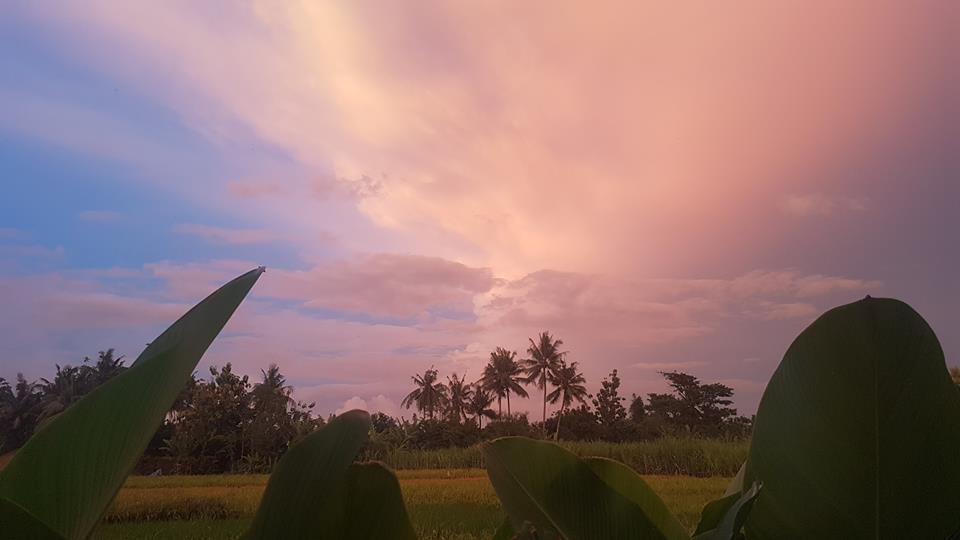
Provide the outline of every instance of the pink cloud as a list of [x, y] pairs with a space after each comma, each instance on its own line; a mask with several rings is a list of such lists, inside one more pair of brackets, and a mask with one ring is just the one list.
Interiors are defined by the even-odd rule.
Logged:
[[373, 254], [321, 264], [305, 271], [276, 270], [264, 281], [263, 294], [278, 298], [299, 300], [310, 307], [398, 318], [423, 317], [432, 311], [448, 311], [461, 314], [472, 313], [474, 296], [489, 291], [494, 283], [492, 272], [486, 268], [474, 268], [455, 262], [433, 257], [387, 254]]
[[282, 193], [282, 185], [277, 182], [235, 181], [227, 182], [227, 189], [230, 194], [239, 198], [258, 198], [276, 195]]
[[245, 229], [227, 228], [196, 224], [180, 224], [175, 226], [173, 230], [178, 233], [195, 236], [219, 243], [243, 245], [269, 242], [275, 239], [275, 235], [268, 231], [261, 229]]
[[801, 217], [830, 215], [836, 212], [863, 212], [867, 206], [866, 198], [860, 197], [833, 197], [818, 193], [799, 195], [790, 195], [783, 201], [782, 206], [784, 212], [790, 215]]

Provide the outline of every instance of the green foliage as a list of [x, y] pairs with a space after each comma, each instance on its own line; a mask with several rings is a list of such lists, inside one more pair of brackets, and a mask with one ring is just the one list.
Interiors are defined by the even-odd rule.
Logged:
[[235, 374], [229, 362], [221, 368], [211, 367], [209, 381], [190, 379], [155, 438], [160, 437], [161, 444], [147, 451], [153, 456], [169, 456], [174, 462], [145, 458], [139, 468], [150, 473], [157, 467], [169, 472], [209, 473], [230, 471], [255, 472], [269, 472], [290, 444], [315, 430], [323, 421], [310, 416], [311, 405], [295, 401], [291, 396], [292, 391], [277, 365], [273, 364], [261, 372], [261, 381], [251, 385], [248, 377]]
[[21, 447], [38, 427], [44, 424], [95, 388], [123, 371], [125, 368], [122, 356], [116, 357], [113, 349], [99, 352], [97, 361], [93, 362], [86, 356], [80, 366], [56, 366], [56, 373], [52, 380], [43, 379], [38, 383], [30, 383], [19, 373], [15, 387], [11, 388], [8, 382], [0, 377], [0, 454]]
[[395, 476], [378, 464], [353, 465], [353, 461], [365, 442], [372, 426], [367, 412], [353, 410], [336, 417], [330, 423], [293, 446], [280, 460], [271, 476], [258, 511], [244, 539], [277, 538], [329, 538], [334, 539], [413, 538], [412, 528], [408, 520]]
[[62, 540], [63, 537], [25, 509], [14, 502], [4, 498], [0, 498], [0, 531], [9, 534], [15, 534], [18, 540]]
[[732, 540], [742, 538], [741, 530], [762, 488], [759, 484], [754, 483], [751, 488], [742, 493], [737, 492], [709, 503], [704, 507], [701, 520], [695, 532], [694, 540]]
[[484, 450], [488, 474], [515, 531], [535, 530], [538, 538], [591, 539], [597, 538], [614, 539], [656, 538], [671, 539], [687, 538], [687, 534], [662, 503], [639, 476], [621, 465], [605, 460], [584, 460], [554, 444], [523, 438], [503, 438], [489, 443]]
[[960, 398], [946, 368], [943, 353], [934, 332], [915, 311], [901, 301], [869, 298], [828, 311], [795, 339], [767, 387], [759, 407], [744, 483], [763, 482], [763, 491], [746, 522], [747, 538], [947, 538], [960, 527], [960, 462], [955, 457], [960, 444]]
[[673, 394], [662, 394], [652, 393], [648, 395], [648, 402], [645, 409], [648, 416], [671, 428], [680, 428], [688, 432], [712, 435], [717, 435], [723, 432], [724, 423], [730, 418], [736, 415], [736, 410], [730, 407], [733, 390], [729, 387], [719, 383], [705, 384], [700, 382], [698, 378], [687, 373], [675, 372], [661, 372], [673, 389]]
[[[262, 273], [261, 267], [228, 283], [198, 304], [150, 344], [132, 366], [74, 403], [32, 436], [0, 474], [0, 497], [8, 500], [64, 538], [70, 539], [87, 537], [124, 481], [201, 357]], [[26, 520], [11, 519], [4, 523], [4, 530], [25, 534], [23, 527], [33, 528]]]

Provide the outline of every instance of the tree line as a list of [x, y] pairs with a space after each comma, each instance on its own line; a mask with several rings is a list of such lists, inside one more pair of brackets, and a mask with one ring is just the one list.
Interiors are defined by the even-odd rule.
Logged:
[[[484, 418], [501, 422], [519, 420], [511, 411], [511, 396], [529, 398], [530, 394], [525, 387], [530, 385], [542, 395], [542, 412], [540, 422], [531, 425], [555, 438], [625, 440], [648, 438], [666, 433], [682, 433], [712, 436], [749, 434], [751, 420], [737, 415], [732, 403], [733, 389], [720, 383], [703, 384], [697, 377], [681, 372], [661, 372], [672, 389], [671, 394], [650, 393], [645, 404], [641, 396], [633, 394], [628, 408], [623, 405], [628, 399], [619, 395], [620, 379], [616, 368], [602, 381], [600, 390], [594, 395], [588, 393], [585, 378], [576, 362], [567, 362], [568, 351], [562, 351], [563, 341], [543, 331], [534, 339], [530, 338], [526, 358], [517, 359], [517, 353], [499, 346], [492, 352], [480, 378], [471, 383], [454, 373], [443, 383], [434, 367], [412, 377], [415, 388], [400, 403], [405, 408], [415, 407], [428, 422], [440, 419], [453, 424], [469, 421], [482, 431]], [[552, 416], [547, 416], [547, 403], [561, 406]], [[565, 417], [569, 425], [562, 431], [561, 426]], [[523, 414], [519, 421], [530, 423]], [[495, 399], [497, 411], [491, 409]], [[502, 409], [506, 401], [506, 417]]]
[[[228, 363], [221, 368], [214, 366], [209, 368], [209, 378], [203, 379], [193, 374], [169, 411], [152, 439], [137, 470], [148, 473], [160, 468], [166, 472], [202, 473], [268, 471], [292, 443], [324, 424], [324, 419], [311, 414], [314, 405], [296, 401], [292, 396], [292, 389], [275, 363], [260, 371], [260, 381], [252, 382], [248, 376], [235, 374]], [[123, 357], [110, 350], [100, 352], [96, 361], [86, 358], [80, 366], [57, 366], [54, 377], [31, 382], [19, 373], [13, 385], [0, 377], [0, 455], [19, 448], [46, 422], [101, 384], [127, 370]]]
[[[379, 413], [373, 415], [375, 432], [370, 455], [385, 451], [467, 446], [508, 434], [559, 439], [624, 441], [656, 438], [665, 434], [690, 434], [702, 436], [746, 436], [751, 423], [730, 407], [733, 390], [719, 383], [705, 384], [692, 375], [676, 372], [663, 373], [672, 391], [666, 394], [648, 394], [646, 402], [635, 394], [629, 400], [620, 394], [621, 382], [616, 369], [601, 381], [599, 392], [591, 394], [577, 362], [569, 362], [562, 341], [545, 332], [530, 342], [526, 358], [518, 359], [516, 352], [499, 347], [492, 352], [479, 380], [470, 382], [454, 373], [443, 381], [434, 367], [413, 377], [415, 388], [402, 401], [402, 406], [418, 410], [411, 419]], [[229, 362], [222, 367], [212, 366], [204, 379], [192, 374], [150, 443], [137, 470], [189, 473], [267, 472], [291, 444], [327, 422], [313, 413], [314, 404], [295, 400], [284, 375], [275, 363], [261, 370], [257, 380], [235, 373]], [[53, 377], [30, 382], [19, 373], [12, 384], [0, 377], [0, 455], [21, 447], [38, 428], [89, 392], [127, 369], [124, 358], [110, 349], [76, 366], [57, 366]], [[528, 398], [530, 386], [543, 409], [540, 420], [531, 422], [526, 414], [514, 414], [512, 397]], [[561, 408], [548, 417], [546, 404], [559, 404]]]

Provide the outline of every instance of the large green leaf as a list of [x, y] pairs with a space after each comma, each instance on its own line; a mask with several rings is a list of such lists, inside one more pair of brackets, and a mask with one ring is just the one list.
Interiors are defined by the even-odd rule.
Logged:
[[[354, 409], [338, 416], [327, 425], [291, 447], [280, 460], [270, 478], [258, 511], [245, 539], [300, 538], [332, 539], [347, 538], [345, 513], [353, 505], [347, 505], [344, 497], [348, 480], [348, 469], [362, 446], [366, 443], [371, 425], [369, 413]], [[361, 482], [365, 488], [372, 475], [367, 470], [350, 475], [350, 482]]]
[[945, 367], [944, 356], [934, 332], [916, 312], [901, 301], [869, 298], [826, 312], [793, 342], [767, 387], [758, 410], [744, 485], [760, 480], [764, 488], [746, 523], [748, 539], [828, 538], [863, 539], [946, 538], [960, 526], [960, 397]]
[[498, 528], [495, 532], [493, 540], [512, 540], [515, 535], [514, 530], [510, 522], [509, 518], [505, 518], [505, 519]]
[[46, 525], [17, 504], [7, 499], [0, 498], [0, 537], [21, 540], [63, 540], [63, 537], [52, 530]]
[[260, 267], [226, 284], [194, 307], [149, 345], [131, 367], [101, 386], [60, 414], [32, 437], [0, 474], [0, 496], [8, 499], [67, 539], [86, 538], [107, 508], [206, 350], [263, 272]]
[[736, 493], [708, 503], [703, 510], [702, 517], [695, 534], [694, 540], [735, 540], [743, 537], [741, 530], [760, 492], [761, 485], [755, 483], [744, 494]]
[[[533, 524], [540, 538], [562, 538], [567, 540], [606, 539], [659, 539], [674, 538], [675, 531], [662, 529], [658, 514], [659, 506], [642, 507], [637, 503], [645, 499], [633, 478], [613, 480], [614, 487], [603, 480], [587, 462], [555, 444], [518, 437], [496, 439], [484, 447], [484, 456], [489, 477], [510, 519], [515, 530], [524, 530], [525, 523]], [[606, 463], [593, 463], [604, 476], [616, 474], [616, 468]]]
[[687, 531], [684, 527], [673, 515], [662, 500], [636, 472], [627, 465], [610, 459], [599, 457], [582, 458], [594, 473], [609, 486], [641, 508], [650, 521], [664, 537], [673, 540], [680, 540], [689, 538]]
[[[345, 506], [340, 527], [342, 533], [326, 537], [348, 540], [374, 540], [388, 538], [394, 540], [415, 540], [416, 536], [407, 514], [396, 475], [380, 463], [376, 462], [350, 464], [344, 488], [339, 498]], [[323, 529], [330, 531], [333, 527], [325, 523]]]

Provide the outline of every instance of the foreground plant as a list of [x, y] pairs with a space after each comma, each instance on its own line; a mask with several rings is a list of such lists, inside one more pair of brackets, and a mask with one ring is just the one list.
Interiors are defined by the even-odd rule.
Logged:
[[[960, 460], [955, 459], [960, 443], [960, 397], [946, 368], [942, 351], [934, 332], [913, 309], [898, 300], [868, 298], [828, 311], [795, 339], [768, 385], [759, 406], [749, 457], [724, 497], [705, 506], [695, 539], [908, 538], [946, 539], [960, 530]], [[617, 463], [578, 458], [555, 445], [519, 438], [504, 438], [489, 444], [485, 451], [488, 473], [509, 517], [496, 538], [561, 538], [566, 540], [600, 538], [690, 538], [659, 499], [633, 471]]]
[[960, 530], [960, 459], [960, 397], [945, 365], [943, 351], [932, 328], [910, 306], [898, 300], [869, 298], [828, 311], [801, 334], [790, 347], [766, 389], [760, 405], [742, 486], [762, 480], [764, 488], [746, 523], [746, 538], [917, 538], [944, 539]]
[[286, 538], [365, 540], [383, 539], [410, 540], [416, 537], [407, 515], [396, 476], [389, 469], [377, 462], [353, 463], [357, 454], [366, 443], [372, 427], [369, 414], [363, 411], [353, 410], [338, 416], [327, 425], [293, 446], [280, 460], [270, 478], [258, 511], [243, 540]]
[[[87, 539], [108, 507], [208, 347], [265, 269], [259, 268], [233, 280], [206, 298], [152, 342], [129, 369], [110, 380], [57, 416], [32, 437], [0, 475], [0, 537], [22, 540]], [[379, 463], [354, 463], [355, 457], [367, 441], [372, 421], [364, 411], [349, 411], [291, 447], [277, 465], [269, 481], [260, 508], [244, 538], [302, 538], [368, 540], [387, 538], [403, 540], [415, 539], [394, 474]]]
[[262, 266], [226, 284], [194, 307], [146, 347], [131, 367], [102, 385], [55, 417], [33, 435], [0, 474], [0, 533], [5, 538], [30, 539], [80, 539], [88, 537], [108, 507], [202, 356], [263, 272]]

